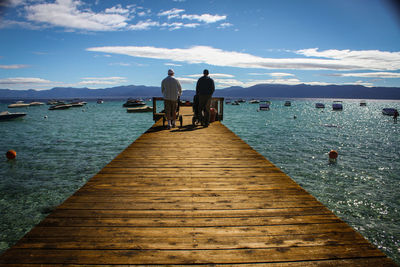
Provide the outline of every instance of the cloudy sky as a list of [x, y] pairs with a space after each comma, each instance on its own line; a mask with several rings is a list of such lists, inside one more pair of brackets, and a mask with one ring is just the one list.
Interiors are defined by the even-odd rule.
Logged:
[[385, 0], [248, 0], [244, 1], [222, 0], [143, 0], [139, 1], [103, 0], [0, 0], [0, 88], [41, 90], [56, 87], [86, 87], [95, 89], [124, 85], [136, 85], [159, 86], [169, 68], [173, 68], [184, 89], [193, 89], [204, 68], [209, 70], [218, 88], [233, 86], [249, 86], [262, 83], [275, 84], [358, 84], [368, 86], [400, 86], [400, 14], [393, 1]]

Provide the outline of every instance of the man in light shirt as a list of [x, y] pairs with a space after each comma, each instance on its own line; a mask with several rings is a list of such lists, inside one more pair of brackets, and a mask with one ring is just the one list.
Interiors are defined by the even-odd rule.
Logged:
[[163, 80], [161, 84], [161, 89], [164, 99], [164, 106], [165, 112], [168, 122], [168, 129], [171, 129], [171, 127], [175, 127], [176, 123], [176, 115], [177, 101], [178, 97], [182, 94], [182, 89], [180, 84], [178, 80], [173, 77], [174, 73], [173, 69], [169, 69], [168, 72], [168, 76], [164, 79]]

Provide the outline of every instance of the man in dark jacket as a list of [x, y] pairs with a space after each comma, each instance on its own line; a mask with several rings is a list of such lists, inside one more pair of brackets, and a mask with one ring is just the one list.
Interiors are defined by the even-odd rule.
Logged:
[[198, 79], [196, 87], [196, 94], [198, 97], [198, 113], [200, 116], [200, 121], [201, 121], [203, 125], [207, 127], [209, 124], [209, 116], [212, 95], [215, 90], [215, 87], [213, 79], [212, 80], [209, 76], [209, 72], [206, 68], [203, 72], [204, 75], [200, 78]]

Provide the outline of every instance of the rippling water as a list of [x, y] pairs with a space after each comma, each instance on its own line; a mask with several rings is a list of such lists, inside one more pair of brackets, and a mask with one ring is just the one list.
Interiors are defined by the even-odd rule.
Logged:
[[[400, 109], [400, 102], [390, 101], [368, 101], [366, 107], [359, 107], [359, 101], [344, 100], [344, 111], [331, 111], [331, 100], [322, 100], [327, 106], [323, 110], [314, 108], [316, 100], [294, 100], [291, 107], [283, 106], [284, 101], [274, 100], [269, 111], [257, 111], [258, 105], [245, 103], [238, 106], [224, 105], [224, 124], [290, 176], [340, 217], [400, 264], [400, 196], [399, 192], [400, 178], [400, 124], [393, 124], [393, 118], [380, 114], [383, 107], [394, 107]], [[1, 137], [0, 154], [12, 149], [17, 150], [17, 159], [12, 161], [0, 160], [0, 252], [12, 245], [52, 210], [74, 192], [152, 125], [152, 113], [128, 114], [122, 107], [122, 100], [100, 104], [89, 102], [85, 107], [58, 111], [47, 111], [48, 106], [31, 107], [12, 111], [28, 112], [26, 117], [17, 121], [0, 122]], [[327, 153], [333, 149], [339, 152], [337, 164], [329, 164]], [[0, 112], [7, 109], [5, 104], [0, 104]]]

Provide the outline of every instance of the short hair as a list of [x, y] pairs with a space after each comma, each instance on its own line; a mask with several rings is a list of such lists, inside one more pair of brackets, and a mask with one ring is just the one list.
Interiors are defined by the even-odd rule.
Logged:
[[173, 69], [169, 69], [168, 71], [168, 75], [173, 75], [174, 74], [174, 70]]
[[206, 69], [204, 69], [203, 73], [204, 75], [208, 75], [209, 73], [210, 72]]

